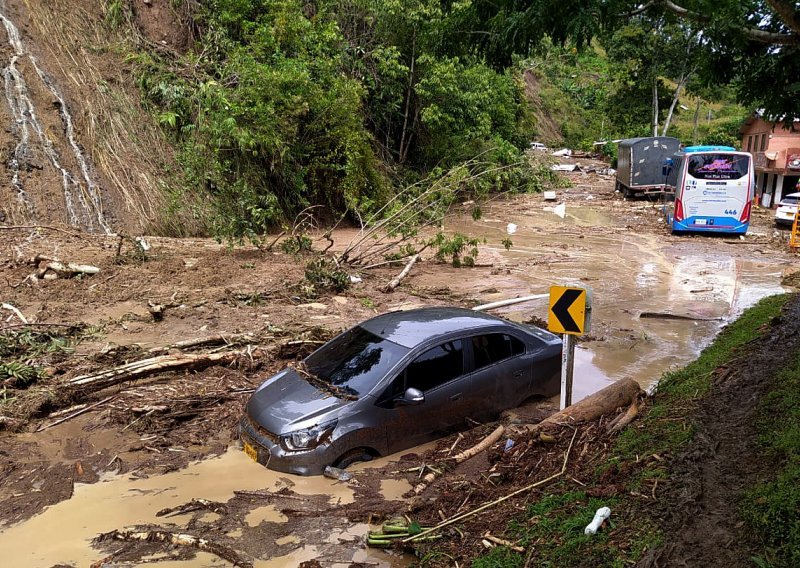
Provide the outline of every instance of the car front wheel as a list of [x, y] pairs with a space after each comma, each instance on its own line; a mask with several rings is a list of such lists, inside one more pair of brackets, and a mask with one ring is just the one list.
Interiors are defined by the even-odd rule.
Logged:
[[339, 468], [344, 469], [356, 463], [371, 461], [375, 456], [365, 448], [356, 448], [351, 450], [350, 450], [341, 456], [334, 464], [334, 466]]

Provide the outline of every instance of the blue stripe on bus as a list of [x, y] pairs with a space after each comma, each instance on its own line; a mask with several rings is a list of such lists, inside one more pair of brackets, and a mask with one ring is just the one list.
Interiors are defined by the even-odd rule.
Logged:
[[[697, 231], [710, 232], [733, 233], [742, 234], [746, 233], [748, 227], [748, 223], [743, 223], [736, 218], [732, 217], [691, 217], [681, 221], [675, 221], [673, 218], [672, 229], [674, 231], [696, 232]], [[697, 224], [697, 220], [705, 220], [705, 224]]]

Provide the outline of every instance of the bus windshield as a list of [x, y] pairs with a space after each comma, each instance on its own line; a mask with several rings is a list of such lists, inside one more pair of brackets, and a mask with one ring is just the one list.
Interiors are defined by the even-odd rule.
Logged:
[[746, 155], [742, 155], [722, 153], [703, 153], [688, 156], [688, 174], [692, 177], [699, 180], [736, 180], [748, 175], [749, 169], [750, 157]]

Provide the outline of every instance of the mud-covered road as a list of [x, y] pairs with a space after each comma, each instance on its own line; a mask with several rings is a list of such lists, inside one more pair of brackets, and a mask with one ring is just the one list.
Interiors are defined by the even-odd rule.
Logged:
[[[474, 268], [455, 268], [424, 258], [393, 293], [379, 291], [400, 269], [393, 266], [352, 272], [362, 280], [342, 294], [309, 299], [296, 292], [305, 261], [288, 254], [222, 246], [208, 240], [151, 239], [146, 259], [134, 258], [129, 242], [117, 256], [118, 240], [112, 236], [89, 236], [61, 231], [0, 228], [0, 300], [17, 308], [31, 322], [54, 324], [88, 323], [73, 351], [56, 350], [41, 356], [49, 367], [51, 391], [71, 377], [146, 357], [178, 341], [213, 336], [254, 335], [234, 365], [163, 374], [97, 392], [83, 402], [97, 405], [62, 422], [70, 413], [51, 415], [51, 411], [70, 406], [54, 399], [51, 403], [6, 389], [0, 403], [0, 416], [13, 416], [12, 406], [22, 400], [36, 408], [31, 422], [0, 432], [0, 550], [7, 566], [88, 566], [106, 559], [106, 565], [229, 566], [218, 554], [154, 543], [91, 542], [97, 535], [115, 530], [154, 529], [201, 536], [233, 551], [256, 566], [290, 566], [317, 559], [325, 566], [406, 565], [407, 559], [364, 548], [364, 536], [369, 522], [416, 504], [402, 495], [411, 488], [432, 445], [355, 468], [354, 479], [346, 483], [323, 478], [299, 478], [271, 472], [248, 460], [235, 444], [234, 427], [250, 391], [297, 354], [296, 346], [312, 346], [345, 327], [379, 312], [422, 305], [447, 304], [470, 306], [522, 295], [546, 293], [552, 284], [580, 284], [593, 290], [592, 330], [579, 341], [575, 379], [576, 400], [620, 378], [633, 378], [646, 388], [653, 385], [663, 371], [691, 360], [725, 323], [761, 297], [784, 291], [781, 274], [793, 261], [785, 242], [786, 232], [775, 233], [769, 211], [756, 211], [750, 235], [743, 239], [669, 236], [659, 219], [657, 203], [622, 200], [611, 192], [612, 180], [596, 174], [572, 174], [573, 188], [557, 191], [567, 210], [563, 220], [539, 194], [485, 204], [481, 219], [473, 222], [468, 205], [455, 211], [445, 228], [485, 239]], [[79, 279], [25, 280], [34, 270], [27, 260], [38, 254], [100, 267], [100, 273]], [[544, 301], [501, 308], [494, 313], [518, 320], [543, 320], [547, 315]], [[172, 516], [157, 513], [188, 503], [199, 498], [224, 505], [215, 511], [203, 508]], [[334, 234], [335, 247], [343, 248], [356, 232], [346, 229]], [[3, 310], [0, 330], [21, 323], [10, 310]], [[164, 318], [155, 322], [148, 305], [162, 305]], [[558, 401], [544, 401], [539, 412], [551, 412]], [[500, 243], [506, 236], [514, 242], [509, 251]]]

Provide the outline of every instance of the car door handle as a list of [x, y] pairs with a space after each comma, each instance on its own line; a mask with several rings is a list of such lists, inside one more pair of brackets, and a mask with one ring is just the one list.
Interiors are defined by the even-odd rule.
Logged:
[[452, 395], [448, 398], [452, 401], [458, 400], [462, 395], [462, 393], [457, 393]]
[[516, 378], [522, 378], [524, 374], [525, 373], [521, 370], [518, 370], [513, 373], [513, 377]]

